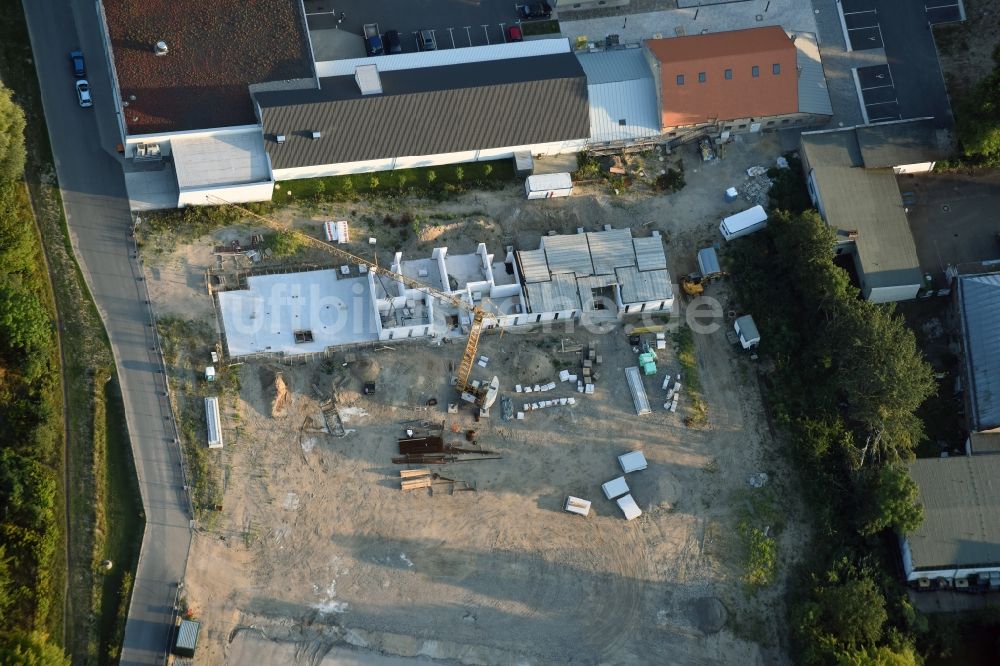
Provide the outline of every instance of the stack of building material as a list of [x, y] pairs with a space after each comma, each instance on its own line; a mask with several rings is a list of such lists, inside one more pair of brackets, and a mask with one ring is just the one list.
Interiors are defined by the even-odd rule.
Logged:
[[618, 456], [619, 463], [624, 473], [628, 473], [645, 470], [647, 467], [647, 462], [642, 451], [633, 451], [628, 453]]
[[629, 487], [624, 477], [621, 476], [602, 484], [602, 489], [607, 499], [611, 500], [626, 494], [629, 492]]
[[430, 487], [432, 484], [433, 478], [429, 469], [416, 469], [414, 470], [400, 470], [400, 476], [401, 490], [405, 491]]
[[617, 503], [625, 516], [626, 520], [630, 521], [640, 516], [642, 512], [630, 494], [627, 494], [617, 499]]
[[564, 508], [565, 511], [585, 516], [589, 515], [591, 505], [590, 501], [572, 496], [568, 496]]
[[639, 368], [634, 366], [625, 369], [626, 378], [632, 395], [637, 414], [641, 416], [651, 413], [648, 397], [645, 391], [640, 373]]

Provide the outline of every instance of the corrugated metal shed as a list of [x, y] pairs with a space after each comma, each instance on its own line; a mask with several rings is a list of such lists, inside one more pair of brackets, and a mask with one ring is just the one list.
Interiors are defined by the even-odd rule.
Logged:
[[797, 53], [796, 60], [798, 71], [798, 88], [799, 112], [808, 113], [826, 115], [832, 115], [833, 111], [819, 49], [815, 35], [811, 33], [797, 33], [794, 41]]
[[575, 273], [579, 275], [592, 275], [594, 271], [587, 236], [583, 234], [571, 234], [567, 235], [546, 236], [542, 240], [542, 244], [547, 260], [549, 270], [552, 274], [561, 273]]
[[721, 272], [721, 268], [715, 248], [709, 247], [699, 250], [697, 257], [700, 272], [704, 276], [710, 276]]
[[466, 63], [482, 62], [548, 55], [558, 53], [567, 53], [571, 51], [568, 39], [564, 38], [536, 40], [431, 51], [397, 54], [391, 57], [381, 56], [316, 62], [317, 75], [322, 78], [337, 76], [353, 75], [356, 67], [368, 64], [376, 64], [379, 72], [426, 68]]
[[177, 630], [174, 652], [180, 656], [187, 657], [193, 657], [196, 649], [200, 630], [200, 623], [192, 620], [182, 620]]
[[[382, 94], [362, 96], [352, 75], [321, 79], [321, 89], [260, 92], [254, 96], [260, 107], [266, 149], [275, 169], [452, 153], [587, 139], [591, 135], [585, 76], [574, 54], [566, 53], [536, 57], [461, 64], [411, 70], [388, 71], [381, 74]], [[277, 134], [285, 137], [284, 143], [276, 143]], [[313, 132], [320, 132], [322, 138], [312, 139]]]
[[1000, 273], [986, 274], [961, 276], [958, 281], [958, 296], [964, 347], [964, 359], [969, 380], [970, 403], [972, 408], [970, 416], [972, 431], [990, 430], [1000, 426]]
[[1000, 512], [1000, 455], [983, 455], [982, 456], [916, 459], [910, 466], [910, 474], [919, 489], [919, 502], [924, 508], [924, 520], [919, 528], [907, 536], [914, 569], [946, 569], [950, 568], [1000, 566], [1000, 521], [996, 520]]
[[667, 265], [661, 237], [655, 236], [650, 237], [636, 238], [632, 240], [637, 261], [636, 265], [640, 271], [665, 269]]
[[631, 140], [651, 137], [660, 135], [660, 120], [657, 107], [656, 90], [651, 72], [641, 48], [576, 54], [586, 74], [590, 104], [591, 140], [596, 143]]
[[544, 249], [538, 249], [536, 250], [528, 250], [518, 251], [518, 256], [521, 264], [522, 276], [525, 282], [529, 283], [534, 282], [548, 281], [551, 277], [549, 271]]
[[613, 275], [616, 268], [636, 265], [636, 258], [630, 230], [626, 228], [599, 232], [591, 232], [586, 234], [591, 256], [594, 273], [600, 275]]
[[553, 312], [582, 309], [576, 280], [572, 274], [558, 274], [552, 276], [551, 281], [529, 283], [525, 287], [531, 311], [539, 313], [546, 312]]
[[620, 268], [616, 271], [621, 288], [622, 301], [627, 304], [671, 299], [673, 296], [670, 276], [668, 270], [640, 271], [633, 267]]

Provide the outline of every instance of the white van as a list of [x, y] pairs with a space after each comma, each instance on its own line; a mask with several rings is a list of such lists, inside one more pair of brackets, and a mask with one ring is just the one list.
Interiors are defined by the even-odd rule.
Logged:
[[751, 208], [723, 219], [720, 225], [720, 232], [727, 241], [751, 234], [762, 229], [767, 226], [767, 213], [760, 204]]

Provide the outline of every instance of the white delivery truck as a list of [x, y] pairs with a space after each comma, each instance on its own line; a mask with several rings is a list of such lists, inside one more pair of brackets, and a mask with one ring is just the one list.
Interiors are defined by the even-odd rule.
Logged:
[[727, 241], [754, 233], [766, 227], [767, 223], [767, 213], [760, 204], [751, 208], [722, 219], [720, 226], [720, 232]]
[[529, 176], [524, 183], [527, 199], [538, 199], [571, 196], [573, 188], [572, 181], [570, 173], [564, 173], [541, 174]]

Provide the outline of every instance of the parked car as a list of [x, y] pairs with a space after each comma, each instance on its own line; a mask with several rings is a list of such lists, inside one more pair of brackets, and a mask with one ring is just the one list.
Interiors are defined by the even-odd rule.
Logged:
[[552, 10], [551, 6], [546, 2], [539, 2], [535, 3], [529, 3], [521, 6], [521, 16], [525, 19], [550, 19]]
[[430, 30], [419, 30], [417, 41], [419, 51], [432, 51], [437, 50], [437, 45], [434, 31]]
[[384, 44], [386, 52], [390, 54], [397, 54], [402, 53], [402, 47], [398, 31], [394, 30], [390, 30], [385, 33], [384, 38]]
[[84, 79], [79, 79], [75, 81], [75, 87], [79, 103], [81, 107], [88, 108], [93, 106], [93, 104], [88, 81]]
[[74, 50], [69, 53], [73, 74], [77, 78], [84, 78], [86, 74], [84, 57], [82, 51], [78, 50]]
[[377, 24], [372, 23], [363, 25], [363, 33], [365, 40], [366, 50], [368, 56], [376, 56], [385, 54], [382, 39]]
[[523, 33], [521, 27], [516, 25], [512, 25], [507, 28], [506, 31], [507, 42], [523, 42]]

